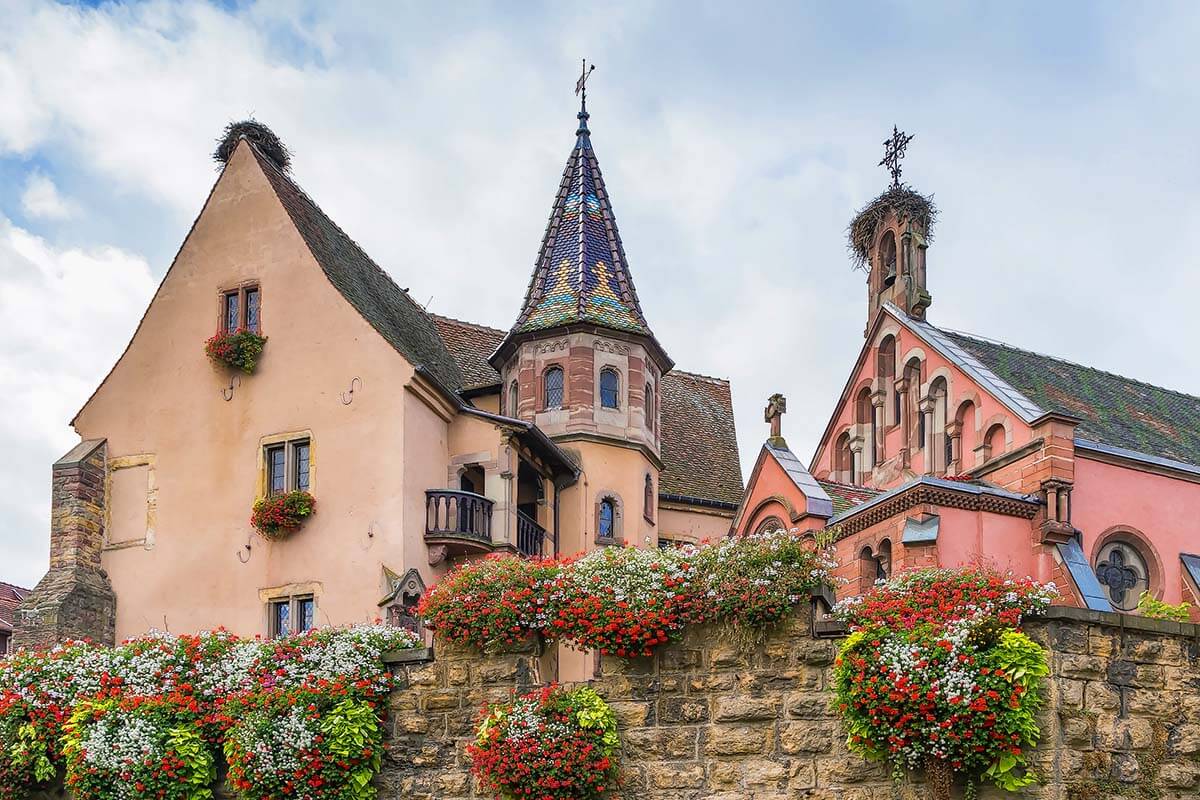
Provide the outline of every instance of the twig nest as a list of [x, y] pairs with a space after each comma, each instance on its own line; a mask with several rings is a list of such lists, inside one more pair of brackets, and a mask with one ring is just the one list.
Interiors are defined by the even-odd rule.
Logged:
[[891, 187], [858, 211], [852, 219], [848, 229], [848, 246], [857, 267], [862, 268], [866, 266], [869, 250], [881, 224], [889, 211], [893, 211], [898, 217], [912, 219], [921, 225], [927, 240], [932, 240], [932, 228], [937, 216], [937, 210], [932, 196], [924, 196], [905, 185]]
[[221, 164], [227, 163], [241, 138], [245, 138], [258, 148], [259, 152], [268, 158], [282, 171], [288, 171], [290, 167], [291, 157], [287, 148], [269, 127], [253, 119], [228, 123], [213, 154], [214, 159]]

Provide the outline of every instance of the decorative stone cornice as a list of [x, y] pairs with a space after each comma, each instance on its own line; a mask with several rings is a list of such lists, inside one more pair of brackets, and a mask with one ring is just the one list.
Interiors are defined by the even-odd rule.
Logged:
[[839, 528], [838, 539], [858, 532], [919, 506], [927, 505], [1000, 514], [1032, 520], [1042, 507], [1041, 501], [1034, 497], [1022, 496], [967, 484], [957, 487], [920, 480], [877, 498], [849, 511], [843, 516], [831, 522]]

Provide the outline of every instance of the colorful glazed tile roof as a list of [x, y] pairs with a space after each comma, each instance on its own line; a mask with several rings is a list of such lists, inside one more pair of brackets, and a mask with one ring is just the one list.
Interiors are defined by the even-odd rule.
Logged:
[[643, 315], [632, 280], [609, 198], [591, 142], [586, 110], [580, 112], [576, 143], [566, 164], [522, 308], [512, 329], [513, 334], [584, 322], [624, 331], [649, 334], [649, 327]]
[[861, 486], [839, 483], [831, 481], [818, 479], [817, 483], [828, 493], [833, 502], [833, 511], [835, 516], [853, 508], [871, 499], [880, 494], [881, 490]]
[[[674, 369], [662, 377], [662, 431], [661, 454], [665, 467], [660, 479], [660, 494], [728, 504], [739, 504], [743, 488], [729, 382]], [[492, 387], [499, 391], [500, 376], [486, 361], [504, 337], [504, 331], [432, 314], [446, 347], [457, 361], [465, 382], [464, 390]]]
[[952, 331], [942, 330], [943, 334], [974, 356], [996, 375], [1045, 411], [1055, 411], [1081, 418], [1075, 434], [1078, 438], [1194, 465], [1200, 465], [1200, 398], [1008, 345]]

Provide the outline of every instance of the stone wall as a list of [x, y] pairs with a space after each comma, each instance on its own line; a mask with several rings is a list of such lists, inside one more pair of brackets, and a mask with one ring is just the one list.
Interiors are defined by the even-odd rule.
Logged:
[[[741, 646], [719, 631], [700, 628], [652, 658], [630, 662], [605, 658], [593, 687], [612, 704], [619, 718], [622, 743], [622, 788], [612, 796], [642, 800], [829, 798], [868, 800], [927, 796], [920, 785], [893, 785], [885, 768], [848, 753], [840, 723], [830, 708], [829, 680], [838, 641], [812, 638], [805, 612], [757, 646]], [[1046, 783], [1023, 791], [1019, 797], [1068, 800], [1200, 798], [1200, 627], [1057, 607], [1045, 618], [1029, 622], [1025, 629], [1053, 651], [1037, 763]], [[552, 669], [552, 657], [529, 652], [484, 656], [459, 647], [444, 646], [431, 661], [412, 654], [396, 665], [406, 685], [392, 696], [389, 754], [378, 781], [381, 800], [456, 800], [487, 796], [475, 791], [464, 749], [482, 704], [540, 684]], [[1007, 796], [987, 787], [983, 798]]]
[[114, 645], [116, 598], [107, 574], [101, 569], [101, 552], [104, 545], [106, 517], [106, 445], [104, 440], [83, 441], [52, 466], [52, 503], [49, 570], [17, 609], [13, 646], [41, 650], [64, 640], [90, 638], [102, 644]]

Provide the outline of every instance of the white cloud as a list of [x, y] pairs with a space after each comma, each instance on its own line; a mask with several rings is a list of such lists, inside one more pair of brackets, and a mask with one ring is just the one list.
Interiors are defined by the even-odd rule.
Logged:
[[52, 179], [38, 172], [32, 172], [28, 177], [21, 198], [22, 207], [30, 217], [59, 220], [66, 219], [75, 213], [74, 206], [60, 195]]
[[48, 549], [46, 534], [49, 505], [49, 463], [79, 440], [67, 424], [121, 353], [156, 285], [145, 260], [113, 247], [59, 249], [0, 216], [0, 342], [4, 342], [0, 370], [0, 440], [3, 444], [5, 492], [0, 493], [0, 518], [4, 519], [4, 567], [7, 579], [30, 585], [44, 571]]

